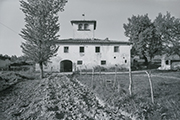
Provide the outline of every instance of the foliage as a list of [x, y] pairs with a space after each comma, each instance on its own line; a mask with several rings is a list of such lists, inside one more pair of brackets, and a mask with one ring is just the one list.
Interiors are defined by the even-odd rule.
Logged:
[[4, 55], [0, 54], [0, 59], [3, 60], [9, 59], [11, 62], [19, 63], [20, 62], [24, 62], [28, 60], [29, 59], [25, 56], [21, 56], [17, 57], [16, 55], [8, 56], [9, 55]]
[[38, 77], [34, 74], [36, 73], [22, 71], [20, 72], [14, 72], [10, 71], [12, 72], [8, 71], [9, 72], [5, 71], [7, 72], [1, 72], [0, 75], [0, 91], [6, 90], [7, 88], [14, 87], [12, 86], [18, 83], [18, 82], [26, 80], [30, 80], [30, 79], [32, 80]]
[[139, 41], [140, 43], [137, 47], [137, 48], [141, 54], [142, 54], [150, 58], [151, 61], [152, 59], [155, 55], [156, 55], [160, 53], [161, 47], [161, 43], [159, 35], [156, 32], [156, 30], [154, 25], [151, 25], [151, 26], [147, 28], [142, 32], [139, 35]]
[[4, 60], [9, 59], [10, 60], [11, 59], [10, 56], [6, 55], [4, 55], [0, 54], [0, 60]]
[[125, 36], [129, 37], [129, 42], [130, 40], [133, 44], [132, 51], [132, 55], [138, 55], [144, 58], [145, 59], [145, 63], [147, 66], [148, 62], [148, 58], [147, 60], [148, 57], [150, 62], [151, 62], [151, 59], [156, 55], [169, 54], [171, 54], [169, 55], [176, 54], [180, 56], [179, 50], [180, 52], [180, 19], [173, 17], [168, 11], [166, 15], [162, 15], [161, 12], [152, 23], [147, 14], [145, 15], [132, 16], [131, 18], [128, 18], [128, 22], [127, 24], [123, 24], [123, 26], [125, 30]]
[[64, 6], [67, 1], [65, 0], [37, 0], [39, 1], [27, 0], [27, 2], [23, 0], [20, 1], [21, 5], [21, 9], [25, 15], [25, 19], [26, 25], [25, 23], [25, 28], [23, 28], [20, 35], [25, 41], [26, 42], [23, 42], [21, 46], [22, 50], [23, 53], [36, 63], [40, 64], [41, 74], [41, 78], [43, 75], [43, 65], [47, 64], [47, 63], [53, 55], [54, 56], [58, 49], [58, 47], [52, 42], [50, 41], [57, 40], [58, 40], [59, 35], [56, 34], [59, 30], [58, 16], [57, 14], [61, 9], [62, 11]]
[[158, 55], [160, 48], [161, 50], [161, 42], [157, 33], [156, 35], [156, 30], [154, 25], [151, 21], [148, 16], [148, 14], [144, 15], [140, 15], [136, 16], [133, 15], [131, 18], [128, 18], [128, 22], [127, 24], [123, 24], [123, 26], [125, 30], [125, 36], [129, 37], [129, 42], [130, 40], [133, 44], [133, 47], [131, 53], [132, 51], [132, 55], [137, 55], [142, 56], [145, 60], [147, 65], [148, 60], [147, 59], [148, 56], [150, 59], [151, 60], [157, 53]]
[[[126, 66], [121, 65], [115, 66], [117, 67], [112, 67], [106, 68], [102, 66], [98, 65], [93, 67], [95, 73], [96, 72], [113, 72], [118, 71], [116, 72], [124, 71], [128, 71], [128, 68], [124, 67]], [[83, 69], [76, 71], [79, 72], [81, 71], [82, 72], [92, 72], [92, 69]]]
[[161, 15], [163, 14], [159, 13], [154, 22], [157, 31], [160, 36], [160, 37], [163, 42], [163, 50], [166, 55], [166, 53], [169, 54], [176, 54], [180, 56], [180, 51], [179, 53], [180, 49], [180, 19], [173, 16], [168, 12], [167, 11], [166, 15]]

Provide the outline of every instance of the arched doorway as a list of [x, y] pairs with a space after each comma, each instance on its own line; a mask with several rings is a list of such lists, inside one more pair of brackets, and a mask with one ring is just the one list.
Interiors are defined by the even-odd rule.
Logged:
[[64, 60], [60, 62], [60, 72], [72, 72], [72, 61], [68, 60]]

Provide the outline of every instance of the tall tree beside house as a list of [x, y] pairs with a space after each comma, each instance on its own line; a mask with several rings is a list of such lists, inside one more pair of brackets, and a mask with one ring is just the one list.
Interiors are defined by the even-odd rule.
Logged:
[[129, 37], [129, 41], [133, 43], [132, 51], [132, 55], [138, 55], [144, 58], [146, 66], [148, 66], [149, 63], [148, 58], [150, 58], [150, 61], [157, 53], [158, 55], [160, 48], [161, 50], [161, 44], [162, 44], [160, 40], [154, 25], [151, 21], [148, 16], [148, 14], [144, 14], [146, 15], [142, 15], [134, 16], [134, 15], [130, 18], [128, 18], [128, 22], [127, 24], [123, 24], [123, 26], [125, 30], [125, 36], [128, 37]]
[[160, 39], [162, 40], [163, 44], [163, 50], [162, 48], [163, 54], [168, 54], [170, 55], [175, 54], [180, 56], [180, 51], [179, 53], [180, 49], [180, 19], [173, 16], [168, 12], [167, 11], [166, 15], [162, 15], [160, 12], [154, 21], [154, 23], [156, 27], [156, 29], [159, 35], [160, 35]]
[[54, 40], [58, 40], [59, 35], [56, 34], [59, 30], [58, 16], [58, 12], [63, 10], [64, 7], [67, 0], [25, 0], [27, 1], [22, 0], [20, 1], [21, 9], [25, 15], [25, 19], [26, 25], [25, 23], [25, 28], [23, 28], [20, 35], [20, 36], [26, 41], [21, 44], [22, 51], [28, 58], [39, 64], [40, 70], [41, 71], [40, 78], [43, 78], [43, 66], [44, 64], [45, 66], [52, 56], [54, 56], [58, 49], [58, 47], [52, 42], [50, 41]]

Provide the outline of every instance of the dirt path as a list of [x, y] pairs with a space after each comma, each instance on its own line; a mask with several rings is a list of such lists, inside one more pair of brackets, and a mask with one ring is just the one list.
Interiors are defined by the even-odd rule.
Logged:
[[152, 75], [152, 77], [155, 77], [166, 78], [178, 80], [180, 80], [180, 78], [172, 76], [159, 75]]
[[43, 120], [47, 119], [54, 120], [58, 119], [75, 120], [107, 120], [111, 119], [116, 120], [130, 120], [129, 118], [121, 114], [121, 111], [104, 106], [100, 104], [96, 97], [89, 89], [84, 86], [80, 85], [77, 81], [74, 81], [69, 78], [65, 76], [52, 75], [47, 78], [42, 80], [25, 80], [16, 84], [13, 86], [5, 90], [0, 92], [0, 120]]

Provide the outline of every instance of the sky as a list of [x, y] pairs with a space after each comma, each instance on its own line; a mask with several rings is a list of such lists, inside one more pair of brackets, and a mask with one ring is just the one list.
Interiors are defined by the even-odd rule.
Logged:
[[[103, 39], [108, 38], [111, 40], [123, 41], [127, 41], [129, 39], [124, 35], [124, 31], [123, 24], [129, 23], [127, 19], [132, 17], [132, 15], [143, 15], [148, 14], [149, 18], [153, 21], [157, 16], [159, 12], [165, 15], [167, 11], [171, 13], [171, 15], [177, 17], [175, 18], [180, 18], [180, 0], [68, 0], [64, 8], [64, 11], [59, 13], [60, 32], [59, 30], [58, 34], [60, 35], [60, 39], [69, 38], [73, 38], [73, 31], [72, 27], [70, 23], [71, 20], [80, 20], [84, 19], [82, 14], [86, 14], [85, 15], [85, 20], [97, 20], [97, 26], [95, 32], [95, 38]], [[0, 54], [6, 54], [10, 56], [15, 55], [19, 56], [23, 55], [22, 51], [20, 47], [21, 43], [25, 41], [19, 36], [20, 31], [24, 28], [25, 23], [24, 18], [24, 13], [20, 9], [20, 4], [19, 0], [0, 0]]]

